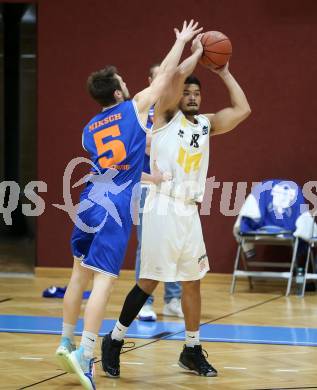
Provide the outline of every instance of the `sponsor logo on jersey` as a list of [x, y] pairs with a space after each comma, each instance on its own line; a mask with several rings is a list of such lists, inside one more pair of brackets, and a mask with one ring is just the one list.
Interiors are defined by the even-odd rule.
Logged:
[[198, 170], [200, 166], [200, 162], [202, 157], [202, 153], [195, 153], [191, 154], [181, 147], [180, 146], [177, 162], [179, 165], [183, 167], [184, 171], [188, 174], [192, 170], [196, 171]]
[[204, 135], [208, 134], [208, 126], [203, 126], [202, 135]]
[[190, 145], [191, 146], [196, 147], [194, 148], [199, 148], [199, 145], [198, 140], [200, 136], [199, 134], [192, 134], [192, 139]]
[[178, 136], [182, 138], [183, 138], [184, 134], [184, 131], [180, 129], [178, 133]]

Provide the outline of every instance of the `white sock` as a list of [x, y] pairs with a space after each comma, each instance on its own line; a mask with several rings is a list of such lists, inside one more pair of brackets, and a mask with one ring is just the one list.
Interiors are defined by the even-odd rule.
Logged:
[[73, 344], [74, 342], [74, 333], [75, 325], [68, 324], [63, 322], [62, 331], [62, 337], [66, 337], [70, 339]]
[[185, 334], [185, 343], [187, 347], [193, 347], [196, 345], [200, 345], [199, 334], [199, 330], [194, 332], [190, 331], [186, 331]]
[[124, 326], [118, 321], [117, 321], [111, 335], [111, 338], [116, 340], [120, 341], [124, 338], [126, 333], [128, 329], [129, 328]]
[[97, 335], [91, 332], [85, 331], [83, 331], [80, 345], [84, 348], [84, 357], [88, 359], [92, 359], [97, 339]]

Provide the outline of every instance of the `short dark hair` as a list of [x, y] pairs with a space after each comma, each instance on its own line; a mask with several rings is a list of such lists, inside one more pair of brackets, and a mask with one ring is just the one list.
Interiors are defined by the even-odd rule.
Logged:
[[87, 86], [90, 96], [97, 102], [102, 106], [108, 106], [117, 102], [114, 96], [115, 90], [122, 90], [119, 80], [114, 76], [118, 73], [116, 67], [110, 65], [98, 71], [91, 73], [87, 81]]
[[192, 74], [193, 75], [188, 76], [185, 80], [184, 84], [193, 84], [198, 85], [201, 90], [201, 84], [199, 80], [196, 76]]

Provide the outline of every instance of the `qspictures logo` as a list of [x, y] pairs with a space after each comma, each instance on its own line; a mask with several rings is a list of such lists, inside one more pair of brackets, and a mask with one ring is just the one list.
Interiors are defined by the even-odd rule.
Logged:
[[[118, 225], [122, 227], [122, 222], [114, 200], [116, 196], [120, 197], [127, 188], [131, 191], [130, 212], [131, 218], [138, 224], [135, 205], [139, 205], [140, 187], [139, 182], [131, 188], [131, 180], [119, 185], [116, 184], [116, 176], [121, 172], [116, 169], [108, 169], [102, 174], [97, 166], [88, 159], [83, 157], [78, 157], [71, 160], [66, 167], [62, 178], [63, 188], [62, 192], [64, 204], [55, 204], [51, 205], [66, 213], [75, 225], [84, 232], [94, 233], [100, 230], [109, 218], [113, 218]], [[268, 181], [263, 184], [256, 182], [251, 183], [245, 182], [218, 182], [214, 177], [206, 178], [204, 196], [200, 209], [200, 215], [210, 215], [212, 206], [214, 190], [221, 191], [220, 201], [218, 205], [220, 213], [225, 216], [238, 216], [239, 212], [247, 197], [248, 188], [256, 188], [257, 197], [264, 191], [270, 191], [272, 198], [270, 206], [277, 218], [283, 218], [284, 214], [288, 215], [290, 208], [297, 200], [296, 183], [287, 181], [273, 185], [273, 181]], [[13, 224], [12, 213], [17, 209], [22, 193], [30, 202], [22, 205], [22, 213], [26, 216], [36, 217], [41, 215], [45, 212], [46, 204], [40, 194], [48, 191], [48, 185], [43, 181], [32, 181], [28, 183], [22, 192], [18, 183], [11, 181], [2, 181], [0, 185], [0, 213], [5, 224], [9, 226]], [[104, 218], [97, 226], [88, 226], [81, 218], [81, 214], [97, 205], [105, 210]], [[310, 212], [314, 214], [317, 210], [317, 181], [310, 181], [305, 183], [302, 189], [305, 200], [311, 203]], [[194, 193], [196, 183], [191, 181], [178, 183], [171, 176], [170, 181], [174, 193], [186, 193], [186, 186]], [[93, 170], [95, 174], [86, 175], [75, 183], [71, 184], [74, 171], [81, 164], [89, 164], [89, 171]], [[72, 197], [72, 190], [87, 183], [91, 183], [85, 197], [81, 199], [79, 203], [74, 204]], [[140, 211], [147, 212], [161, 202], [148, 201], [146, 207]], [[156, 186], [152, 185], [148, 195], [156, 198], [160, 196]], [[301, 212], [307, 211], [307, 203], [300, 205]], [[163, 207], [155, 212], [163, 214], [169, 211]], [[182, 208], [176, 212], [182, 214]], [[178, 186], [181, 191], [176, 191]]]

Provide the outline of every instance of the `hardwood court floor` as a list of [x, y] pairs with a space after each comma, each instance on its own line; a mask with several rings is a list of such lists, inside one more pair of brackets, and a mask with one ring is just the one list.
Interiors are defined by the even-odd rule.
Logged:
[[[137, 347], [122, 354], [122, 374], [120, 379], [109, 379], [104, 376], [99, 364], [96, 365], [96, 383], [98, 389], [114, 388], [119, 389], [160, 389], [169, 387], [173, 389], [249, 389], [298, 388], [302, 389], [317, 388], [317, 347], [310, 347], [258, 344], [226, 343], [210, 342], [203, 345], [209, 355], [209, 359], [218, 370], [220, 375], [216, 378], [202, 378], [183, 371], [176, 364], [184, 342], [180, 341], [133, 339]], [[254, 292], [249, 292], [246, 282], [239, 282], [236, 295], [229, 295], [230, 276], [209, 274], [202, 283], [203, 311], [202, 322], [211, 322], [217, 324], [238, 324], [298, 327], [317, 327], [317, 294], [306, 295], [303, 300], [293, 296], [285, 298], [283, 285], [257, 284]], [[63, 373], [55, 363], [54, 354], [60, 336], [28, 334], [0, 333], [0, 389], [20, 389], [25, 388], [49, 390], [62, 389], [81, 389], [72, 375]], [[68, 270], [37, 269], [36, 278], [24, 279], [0, 278], [0, 313], [57, 317], [61, 315], [61, 300], [41, 298], [41, 291], [51, 285], [64, 286], [67, 282]], [[115, 288], [105, 318], [116, 319], [125, 296], [133, 284], [133, 271], [124, 271]], [[158, 314], [162, 312], [162, 300], [163, 288], [159, 285], [155, 304]], [[175, 323], [178, 319], [164, 318]], [[158, 320], [164, 319], [160, 314]], [[98, 360], [100, 355], [97, 347]]]

